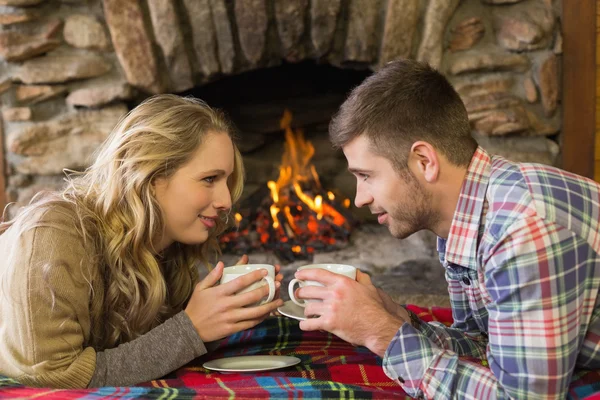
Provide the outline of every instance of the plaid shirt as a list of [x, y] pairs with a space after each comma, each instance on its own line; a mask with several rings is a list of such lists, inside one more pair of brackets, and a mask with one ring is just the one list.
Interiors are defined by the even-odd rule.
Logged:
[[[551, 167], [535, 164], [516, 164], [497, 156], [491, 157], [479, 147], [472, 159], [461, 191], [448, 238], [438, 238], [438, 249], [448, 282], [454, 322], [450, 328], [438, 323], [421, 323], [416, 328], [407, 323], [402, 325], [386, 351], [383, 363], [387, 376], [402, 383], [404, 390], [413, 397], [443, 399], [564, 399], [575, 368], [600, 369], [600, 305], [598, 295], [600, 283], [600, 185], [588, 179]], [[459, 355], [487, 359], [490, 368], [462, 359]]]

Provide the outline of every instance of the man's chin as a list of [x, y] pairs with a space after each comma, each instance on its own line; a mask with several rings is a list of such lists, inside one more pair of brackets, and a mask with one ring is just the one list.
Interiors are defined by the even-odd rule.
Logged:
[[392, 224], [388, 224], [388, 229], [392, 236], [398, 239], [405, 239], [415, 233], [416, 232], [409, 229], [400, 229]]

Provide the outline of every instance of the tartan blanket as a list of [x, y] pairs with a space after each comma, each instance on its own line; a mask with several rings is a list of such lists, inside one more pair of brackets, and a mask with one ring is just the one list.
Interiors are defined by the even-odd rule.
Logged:
[[[0, 398], [43, 399], [56, 398], [67, 399], [86, 398], [90, 399], [107, 397], [126, 399], [138, 398], [232, 399], [294, 398], [313, 399], [409, 399], [401, 387], [386, 377], [381, 367], [381, 359], [363, 347], [355, 347], [330, 334], [323, 332], [304, 332], [300, 330], [297, 321], [283, 317], [274, 317], [266, 320], [254, 328], [221, 340], [213, 352], [195, 360], [161, 379], [143, 383], [133, 387], [108, 387], [92, 389], [72, 389], [68, 390], [26, 387], [9, 378], [0, 377]], [[302, 362], [286, 369], [242, 374], [223, 374], [205, 369], [201, 365], [208, 360], [231, 356], [260, 354], [291, 355], [300, 358]], [[585, 371], [574, 374], [568, 396], [568, 400], [600, 400], [600, 371]], [[426, 308], [410, 305], [408, 307], [424, 321], [439, 321], [449, 326], [452, 320], [450, 308]], [[485, 366], [486, 360], [476, 360]]]

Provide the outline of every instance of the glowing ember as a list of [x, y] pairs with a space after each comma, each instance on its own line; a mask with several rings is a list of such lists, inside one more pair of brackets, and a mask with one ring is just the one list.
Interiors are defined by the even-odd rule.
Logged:
[[316, 250], [332, 250], [346, 244], [354, 221], [346, 210], [350, 205], [350, 199], [343, 199], [339, 204], [333, 191], [324, 191], [315, 168], [310, 161], [315, 151], [313, 145], [305, 139], [302, 129], [298, 129], [294, 132], [291, 128], [292, 114], [286, 109], [281, 120], [281, 128], [285, 130], [286, 141], [277, 181], [268, 181], [267, 186], [269, 195], [264, 197], [257, 206], [243, 217], [244, 212], [235, 214], [235, 229], [225, 234], [221, 240], [223, 250], [241, 253], [257, 250], [273, 250], [283, 259], [311, 258]]

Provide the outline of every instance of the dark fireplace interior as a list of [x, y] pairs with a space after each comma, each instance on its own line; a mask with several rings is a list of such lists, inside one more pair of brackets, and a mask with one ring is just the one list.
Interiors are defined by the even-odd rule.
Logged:
[[244, 156], [247, 177], [244, 195], [232, 214], [236, 224], [221, 240], [223, 252], [242, 254], [257, 251], [272, 251], [283, 261], [291, 262], [297, 259], [312, 259], [315, 252], [336, 250], [347, 243], [352, 229], [365, 217], [353, 209], [354, 179], [346, 170], [346, 162], [341, 152], [333, 150], [328, 140], [328, 123], [351, 89], [360, 83], [371, 73], [367, 70], [340, 69], [329, 65], [320, 65], [311, 61], [262, 69], [224, 78], [183, 93], [203, 99], [210, 105], [226, 112], [239, 130], [239, 146]]

